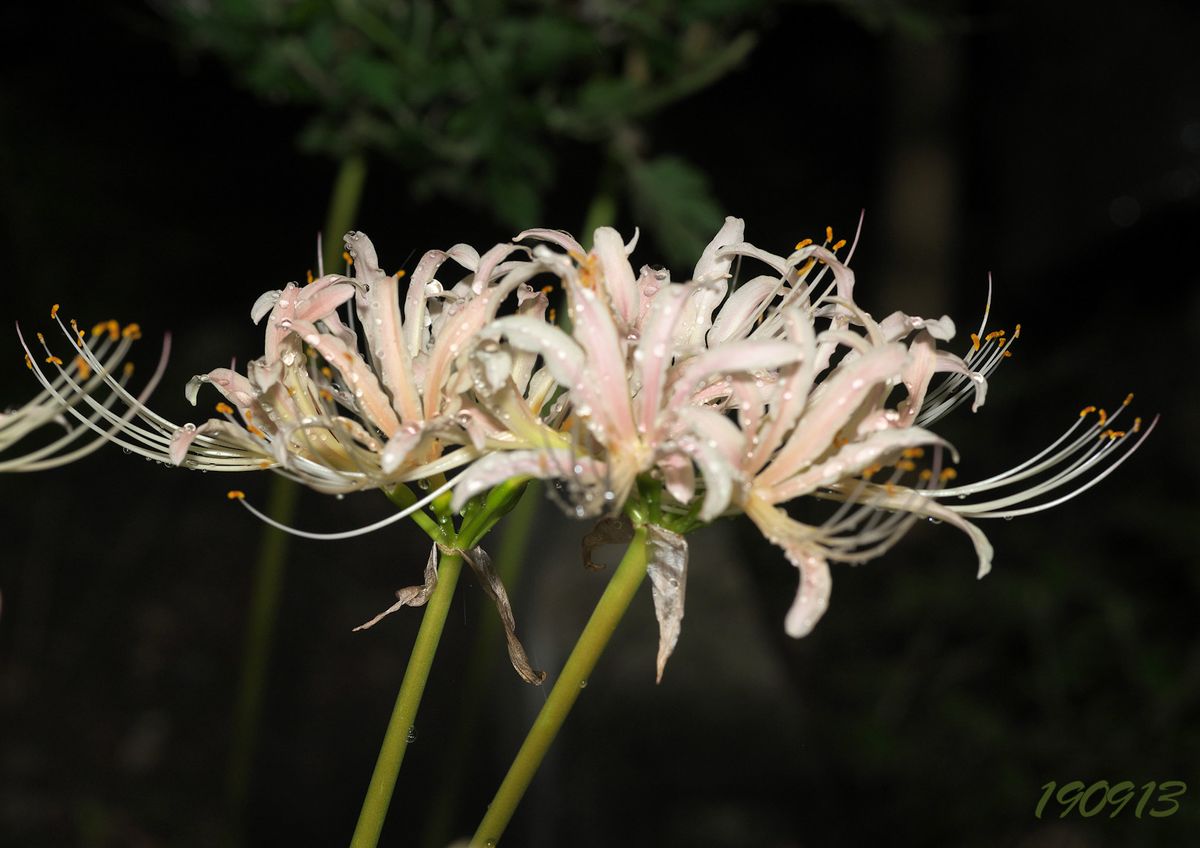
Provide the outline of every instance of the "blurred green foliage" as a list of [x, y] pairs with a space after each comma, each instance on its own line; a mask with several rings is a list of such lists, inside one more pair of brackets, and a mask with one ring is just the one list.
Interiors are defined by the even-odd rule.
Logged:
[[436, 193], [488, 208], [507, 226], [520, 228], [539, 224], [546, 191], [579, 174], [564, 174], [555, 145], [564, 141], [600, 146], [609, 165], [582, 181], [580, 210], [599, 192], [626, 194], [670, 258], [694, 257], [718, 226], [722, 216], [703, 175], [682, 157], [649, 158], [644, 122], [656, 112], [723, 77], [743, 61], [756, 43], [748, 21], [758, 20], [772, 0], [615, 0], [581, 3], [517, 2], [387, 2], [383, 0], [215, 0], [163, 6], [186, 48], [216, 54], [248, 88], [265, 99], [313, 108], [300, 140], [304, 149], [340, 158], [369, 152], [395, 160], [411, 175], [413, 196], [418, 200]]

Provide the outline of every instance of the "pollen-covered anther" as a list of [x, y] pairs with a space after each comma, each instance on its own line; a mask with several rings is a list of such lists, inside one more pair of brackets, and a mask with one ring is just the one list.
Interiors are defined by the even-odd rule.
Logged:
[[903, 472], [910, 472], [916, 469], [916, 464], [909, 460], [901, 460], [895, 464], [896, 469]]
[[227, 499], [232, 500], [243, 500], [245, 497], [245, 493], [240, 490], [231, 490], [227, 492]]
[[984, 342], [989, 342], [993, 340], [998, 338], [1002, 340], [1005, 335], [1005, 331], [1001, 329], [988, 333], [984, 338]]
[[1102, 435], [1102, 437], [1107, 437], [1110, 441], [1114, 441], [1125, 436], [1127, 432], [1113, 429], [1108, 429]]
[[933, 473], [931, 469], [923, 469], [919, 474], [919, 481], [925, 482], [931, 480]]
[[1021, 329], [1021, 324], [1017, 323], [1015, 326], [1012, 338], [1014, 340], [1020, 337]]
[[1011, 350], [1006, 349], [1002, 351], [1002, 356], [1005, 358], [1011, 358], [1012, 354]]
[[865, 480], [869, 480], [880, 471], [882, 470], [882, 466], [875, 464], [864, 469], [861, 473], [862, 478]]
[[306, 272], [306, 285], [313, 283], [314, 279], [314, 275], [312, 270], [308, 269]]
[[553, 285], [548, 284], [541, 287], [540, 291], [544, 294], [550, 294], [553, 290]]
[[1122, 403], [1123, 406], [1128, 406], [1132, 402], [1134, 395], [1133, 393], [1129, 393], [1125, 398]]
[[972, 350], [977, 352], [980, 348], [980, 340], [979, 336], [975, 333], [971, 333], [970, 337], [972, 344]]
[[924, 449], [917, 447], [912, 448], [907, 448], [902, 451], [902, 457], [909, 459], [916, 459], [924, 457]]
[[1097, 409], [1097, 407], [1093, 405], [1088, 405], [1081, 410], [1078, 417], [1085, 417], [1091, 413], [1095, 412]]
[[826, 243], [833, 242], [833, 231], [831, 226], [826, 226]]
[[334, 399], [333, 394], [327, 389], [322, 388], [318, 390], [318, 394], [321, 399], [331, 403]]
[[253, 435], [260, 438], [265, 438], [265, 434], [260, 428], [253, 424], [247, 423], [246, 426], [247, 431]]
[[939, 477], [940, 481], [950, 481], [956, 479], [958, 475], [956, 469], [951, 467], [947, 467], [940, 472]]
[[831, 250], [836, 252], [844, 247], [847, 243], [846, 239], [840, 239], [832, 245]]
[[27, 368], [33, 371], [33, 364], [30, 356], [27, 352], [24, 356], [24, 360]]
[[52, 307], [50, 312], [50, 316], [52, 319], [57, 318], [58, 313], [60, 308], [60, 305], [56, 303]]
[[347, 252], [343, 250], [342, 257], [347, 264], [352, 265], [354, 261], [352, 256]]
[[556, 323], [557, 313], [556, 308], [551, 307], [548, 312], [548, 318], [551, 324]]
[[73, 359], [73, 364], [77, 370], [81, 379], [85, 380], [89, 379], [92, 373], [92, 367], [83, 356], [78, 355]]
[[231, 406], [224, 402], [218, 402], [215, 406], [216, 411], [224, 415], [232, 415], [234, 411]]
[[1132, 433], [1136, 433], [1140, 431], [1142, 418], [1140, 417], [1135, 417], [1133, 424], [1130, 431]]
[[805, 238], [797, 243], [794, 249], [799, 250], [803, 248], [812, 244], [813, 240], [810, 238]]
[[135, 368], [134, 363], [130, 362], [126, 362], [123, 366], [123, 374], [127, 377], [133, 374]]
[[132, 323], [121, 329], [121, 336], [128, 339], [136, 340], [141, 338], [141, 331], [140, 326], [136, 323]]
[[1098, 414], [1099, 418], [1098, 425], [1099, 426], [1103, 427], [1108, 419], [1108, 415], [1105, 409], [1099, 409]]
[[63, 361], [58, 357], [52, 354], [45, 358], [45, 362], [48, 364], [53, 364], [59, 366], [63, 365]]

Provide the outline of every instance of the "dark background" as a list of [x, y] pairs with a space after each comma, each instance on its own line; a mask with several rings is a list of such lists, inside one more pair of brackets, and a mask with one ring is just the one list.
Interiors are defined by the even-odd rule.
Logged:
[[[976, 322], [991, 271], [996, 324], [1023, 323], [1022, 338], [978, 415], [963, 410], [940, 427], [963, 452], [962, 477], [977, 478], [1016, 463], [1058, 434], [1085, 404], [1113, 405], [1133, 389], [1137, 414], [1164, 416], [1142, 451], [1103, 484], [1058, 510], [985, 527], [997, 550], [993, 575], [976, 583], [970, 545], [952, 529], [921, 525], [891, 554], [862, 568], [836, 567], [832, 609], [811, 637], [792, 643], [781, 631], [795, 572], [741, 520], [695, 535], [686, 622], [663, 684], [653, 685], [654, 625], [649, 597], [638, 599], [508, 833], [512, 846], [1181, 845], [1200, 837], [1200, 640], [1197, 635], [1197, 383], [1191, 343], [1200, 324], [1196, 249], [1200, 227], [1200, 18], [1188, 2], [1053, 4], [1021, 2], [956, 6], [952, 26], [924, 41], [827, 6], [786, 6], [741, 71], [654, 119], [654, 143], [703, 165], [724, 208], [746, 219], [749, 240], [778, 252], [830, 225], [846, 235], [868, 210], [855, 265], [866, 309], [954, 315], [963, 333]], [[0, 845], [207, 845], [346, 844], [419, 619], [407, 612], [362, 635], [349, 632], [417, 578], [427, 550], [410, 527], [345, 542], [292, 545], [253, 781], [241, 822], [223, 799], [229, 735], [259, 525], [223, 497], [234, 485], [262, 504], [269, 478], [190, 474], [143, 462], [110, 449], [58, 472], [2, 478], [0, 573]], [[87, 323], [114, 317], [143, 325], [138, 366], [151, 369], [160, 333], [170, 330], [176, 347], [154, 406], [173, 420], [195, 419], [180, 390], [188, 377], [261, 349], [247, 311], [256, 297], [310, 269], [335, 166], [295, 148], [301, 110], [264, 104], [237, 88], [215, 61], [181, 62], [147, 8], [108, 2], [53, 22], [26, 3], [0, 14], [0, 253], [7, 261], [0, 319], [46, 330], [50, 303]], [[456, 734], [460, 673], [484, 597], [468, 580], [451, 616], [382, 844], [415, 846], [437, 786], [437, 763]], [[578, 527], [543, 505], [533, 560], [511, 596], [535, 663], [557, 669], [604, 581], [578, 567]], [[373, 160], [359, 221], [390, 268], [427, 249], [464, 241], [482, 248], [513, 235], [479, 211], [448, 202], [410, 203], [402, 169]], [[472, 829], [543, 696], [519, 682], [498, 647], [455, 831]], [[1181, 811], [1167, 819], [1033, 817], [1044, 783], [1186, 780]], [[595, 153], [564, 146], [565, 175], [546, 199], [546, 225], [578, 230], [594, 185]], [[338, 500], [304, 492], [299, 523], [315, 530], [353, 527], [388, 513], [375, 493]], [[0, 370], [3, 403], [16, 404], [35, 392], [11, 328]], [[633, 260], [657, 261], [649, 241]]]

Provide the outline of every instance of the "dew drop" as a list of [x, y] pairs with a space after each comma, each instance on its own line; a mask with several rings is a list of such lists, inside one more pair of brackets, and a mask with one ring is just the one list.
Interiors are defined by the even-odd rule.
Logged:
[[581, 689], [586, 688], [588, 684], [586, 679], [580, 681], [580, 685], [579, 683]]
[[406, 738], [408, 743], [412, 743], [416, 741], [417, 737], [417, 733], [414, 726], [410, 726], [407, 732]]

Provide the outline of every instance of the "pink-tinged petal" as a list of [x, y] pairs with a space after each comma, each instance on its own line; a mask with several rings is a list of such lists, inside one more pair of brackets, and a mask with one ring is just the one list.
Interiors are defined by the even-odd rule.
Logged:
[[695, 493], [695, 475], [692, 462], [686, 457], [678, 453], [671, 453], [657, 461], [657, 468], [661, 471], [665, 488], [669, 495], [680, 504], [686, 505], [690, 503]]
[[774, 503], [782, 503], [810, 493], [821, 487], [831, 486], [846, 478], [856, 476], [888, 455], [910, 448], [938, 445], [954, 450], [949, 444], [932, 432], [915, 427], [876, 431], [861, 441], [845, 445], [827, 460], [815, 465], [771, 488], [766, 499]]
[[457, 512], [472, 498], [489, 490], [498, 484], [520, 477], [541, 479], [580, 478], [595, 480], [603, 479], [603, 465], [589, 458], [575, 455], [573, 451], [566, 449], [547, 449], [549, 450], [498, 452], [482, 457], [461, 474], [454, 488], [452, 509]]
[[541, 228], [534, 228], [523, 231], [517, 235], [514, 241], [522, 241], [526, 239], [535, 239], [556, 244], [577, 258], [582, 259], [586, 254], [586, 250], [566, 231]]
[[356, 291], [354, 285], [340, 277], [344, 282], [335, 282], [317, 289], [318, 283], [302, 288], [297, 304], [296, 317], [312, 322], [325, 321], [332, 315], [336, 318], [336, 309], [354, 297]]
[[731, 265], [735, 256], [726, 249], [729, 245], [741, 242], [745, 225], [741, 219], [728, 217], [721, 229], [704, 250], [693, 272], [693, 281], [701, 285], [696, 286], [685, 307], [675, 335], [676, 346], [683, 349], [701, 348], [712, 324], [713, 312], [728, 291], [728, 278]]
[[973, 413], [985, 404], [988, 383], [983, 374], [971, 370], [960, 357], [945, 351], [938, 351], [935, 369], [935, 373], [941, 373], [945, 372], [962, 374], [972, 381], [974, 392], [974, 398], [971, 409]]
[[511, 345], [519, 350], [535, 353], [542, 356], [552, 376], [562, 387], [573, 388], [581, 383], [585, 362], [584, 352], [573, 339], [559, 328], [533, 318], [522, 316], [510, 316], [495, 320], [489, 326], [489, 333], [501, 334], [507, 337]]
[[638, 329], [643, 326], [654, 301], [662, 290], [671, 286], [671, 278], [669, 270], [660, 266], [655, 267], [642, 266], [635, 284], [639, 297], [638, 313], [633, 329]]
[[796, 596], [785, 618], [785, 633], [794, 638], [801, 638], [810, 633], [828, 608], [832, 585], [831, 576], [827, 561], [811, 546], [785, 550], [788, 560], [800, 570], [800, 582]]
[[473, 272], [477, 270], [480, 262], [480, 257], [478, 253], [471, 245], [460, 243], [451, 247], [446, 253], [447, 257], [453, 260], [463, 267]]
[[740, 462], [746, 446], [746, 435], [741, 428], [720, 411], [702, 407], [682, 407], [677, 413], [681, 427], [706, 442], [718, 451], [730, 466], [737, 466]]
[[900, 488], [890, 493], [881, 487], [872, 487], [870, 503], [880, 508], [907, 512], [936, 519], [951, 525], [967, 534], [975, 550], [978, 564], [977, 577], [981, 579], [990, 572], [993, 555], [993, 549], [985, 534], [975, 525], [965, 519], [951, 507], [942, 504], [931, 498], [911, 489]]
[[806, 405], [815, 374], [816, 345], [812, 327], [805, 313], [798, 308], [790, 308], [784, 317], [789, 339], [801, 348], [802, 357], [799, 362], [782, 370], [771, 400], [771, 412], [769, 422], [764, 431], [760, 430], [758, 443], [744, 467], [748, 474], [756, 474], [767, 462], [793, 427]]
[[729, 297], [718, 313], [711, 329], [708, 334], [708, 345], [712, 347], [734, 338], [743, 338], [756, 319], [760, 317], [782, 287], [781, 279], [765, 276], [759, 276], [738, 287]]
[[671, 340], [685, 301], [691, 292], [690, 286], [671, 286], [660, 291], [646, 316], [641, 337], [634, 355], [633, 375], [635, 384], [640, 386], [636, 402], [638, 431], [644, 435], [654, 430], [661, 406], [666, 374], [674, 355]]
[[701, 438], [686, 437], [679, 440], [679, 447], [692, 458], [699, 469], [705, 481], [705, 495], [699, 515], [702, 521], [711, 521], [721, 515], [730, 504], [733, 494], [733, 483], [737, 473], [736, 468], [725, 456], [718, 445]]
[[386, 474], [391, 474], [403, 465], [424, 437], [425, 433], [424, 428], [420, 423], [410, 422], [402, 425], [389, 439], [380, 455], [380, 464], [382, 471]]
[[623, 442], [633, 442], [636, 438], [636, 428], [634, 423], [624, 354], [617, 330], [608, 308], [593, 290], [585, 288], [575, 280], [567, 278], [574, 337], [586, 353], [587, 378], [576, 390], [583, 395], [577, 410], [583, 418], [593, 417], [600, 422], [607, 436]]
[[477, 294], [481, 293], [491, 281], [497, 270], [497, 265], [514, 252], [524, 249], [510, 243], [503, 243], [496, 245], [490, 249], [480, 258], [472, 285], [473, 291]]
[[792, 519], [781, 510], [768, 504], [757, 497], [750, 497], [745, 506], [745, 513], [759, 528], [767, 539], [782, 549], [786, 557], [800, 572], [800, 582], [796, 597], [785, 619], [785, 631], [794, 638], [801, 638], [812, 630], [828, 608], [832, 583], [827, 561], [821, 548], [813, 541], [814, 529]]
[[185, 389], [185, 396], [191, 405], [196, 406], [199, 387], [204, 384], [212, 384], [223, 397], [243, 412], [254, 405], [256, 397], [256, 391], [247, 378], [230, 369], [219, 368], [202, 375], [196, 375], [189, 381]]
[[811, 251], [810, 255], [824, 261], [826, 265], [833, 273], [835, 280], [836, 296], [847, 302], [853, 302], [853, 294], [855, 279], [854, 272], [840, 261], [833, 252], [821, 247], [813, 246], [805, 249]]
[[936, 366], [937, 356], [936, 345], [932, 336], [927, 330], [921, 330], [909, 346], [910, 356], [901, 376], [908, 397], [896, 407], [899, 414], [897, 426], [906, 427], [912, 424], [923, 403]]
[[346, 385], [369, 419], [389, 438], [398, 430], [400, 422], [374, 374], [358, 354], [348, 349], [341, 340], [331, 335], [320, 333], [314, 325], [300, 320], [292, 320], [288, 327], [300, 336], [304, 342], [314, 348], [329, 364], [341, 374]]
[[939, 319], [928, 319], [909, 315], [899, 311], [895, 311], [878, 324], [885, 341], [896, 341], [904, 339], [912, 332], [916, 330], [923, 330], [927, 332], [935, 339], [942, 341], [948, 341], [954, 337], [956, 330], [954, 323], [950, 317], [944, 315]]
[[[544, 323], [545, 314], [550, 301], [544, 292], [532, 290], [528, 285], [523, 285], [517, 290], [518, 304], [517, 315], [525, 317]], [[518, 392], [525, 393], [537, 359], [537, 353], [526, 351], [520, 351], [513, 357], [512, 378]]]
[[616, 230], [610, 227], [600, 227], [595, 230], [593, 253], [598, 258], [604, 278], [604, 285], [619, 324], [626, 328], [633, 327], [640, 305], [633, 271], [630, 265], [622, 238]]
[[423, 394], [425, 418], [437, 417], [444, 400], [443, 391], [447, 381], [451, 364], [459, 355], [470, 347], [486, 325], [493, 320], [503, 300], [521, 284], [538, 273], [540, 269], [536, 263], [529, 263], [509, 273], [497, 284], [469, 300], [443, 323], [438, 332], [425, 374]]
[[734, 256], [726, 249], [731, 245], [742, 243], [744, 236], [744, 220], [729, 215], [720, 229], [704, 250], [693, 271], [692, 280], [699, 282], [722, 280], [728, 275]]
[[251, 318], [253, 323], [257, 325], [275, 306], [279, 299], [281, 294], [279, 290], [266, 291], [256, 300], [251, 309]]
[[669, 406], [675, 408], [681, 405], [704, 381], [718, 374], [748, 373], [760, 370], [772, 370], [800, 361], [804, 354], [802, 348], [790, 342], [775, 340], [731, 342], [701, 354], [676, 367], [679, 375], [675, 380]]
[[898, 342], [871, 351], [849, 364], [838, 368], [835, 374], [823, 383], [823, 390], [799, 420], [792, 434], [778, 455], [759, 475], [758, 482], [765, 486], [772, 486], [796, 474], [824, 452], [867, 397], [880, 385], [900, 375], [908, 355], [907, 349]]
[[415, 357], [423, 350], [422, 341], [426, 318], [426, 302], [429, 293], [427, 289], [441, 265], [449, 258], [444, 251], [430, 250], [423, 255], [410, 277], [404, 311], [404, 323], [405, 343], [410, 357]]
[[[792, 261], [787, 258], [766, 251], [746, 242], [739, 242], [726, 246], [727, 253], [733, 256], [743, 256], [759, 260], [773, 269], [782, 277], [786, 276], [795, 266], [797, 254], [793, 254]], [[807, 248], [798, 255], [807, 257], [811, 251]]]
[[688, 546], [685, 538], [681, 535], [651, 523], [647, 528], [647, 572], [651, 582], [655, 613], [659, 626], [659, 642], [656, 663], [657, 674], [656, 681], [660, 684], [667, 660], [672, 653], [679, 638], [684, 611], [688, 557]]
[[[357, 231], [346, 235], [346, 247], [354, 258], [354, 272], [359, 283], [359, 301], [364, 311], [363, 330], [371, 353], [379, 368], [383, 384], [390, 394], [392, 408], [399, 416], [400, 421], [419, 421], [423, 415], [409, 356], [405, 355], [403, 333], [399, 309], [399, 281], [395, 276], [384, 273], [379, 264], [376, 252], [369, 238]], [[298, 313], [297, 317], [309, 320], [306, 316]]]

